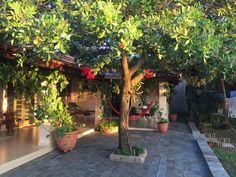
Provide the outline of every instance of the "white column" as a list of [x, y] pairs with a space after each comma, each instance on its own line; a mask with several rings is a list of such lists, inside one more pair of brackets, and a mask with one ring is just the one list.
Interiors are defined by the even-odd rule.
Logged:
[[48, 123], [44, 123], [39, 126], [39, 131], [38, 146], [43, 146], [54, 147], [55, 145], [55, 139], [54, 135], [55, 137], [54, 127]]
[[167, 101], [167, 97], [165, 95], [166, 90], [164, 85], [167, 83], [162, 82], [160, 83], [159, 84], [159, 107], [160, 109], [163, 113], [162, 117], [167, 118], [168, 118], [169, 112], [169, 103]]

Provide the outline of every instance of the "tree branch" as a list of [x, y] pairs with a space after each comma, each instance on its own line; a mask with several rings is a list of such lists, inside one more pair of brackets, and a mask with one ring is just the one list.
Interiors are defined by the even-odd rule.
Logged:
[[123, 52], [122, 55], [122, 61], [121, 62], [124, 73], [124, 75], [129, 75], [130, 73], [130, 69], [129, 71], [127, 56], [125, 52]]
[[144, 59], [140, 59], [137, 64], [130, 69], [130, 74], [131, 76], [143, 65], [144, 61]]
[[145, 75], [145, 73], [141, 72], [143, 73], [140, 73], [131, 80], [131, 86], [134, 86], [135, 85], [143, 79]]

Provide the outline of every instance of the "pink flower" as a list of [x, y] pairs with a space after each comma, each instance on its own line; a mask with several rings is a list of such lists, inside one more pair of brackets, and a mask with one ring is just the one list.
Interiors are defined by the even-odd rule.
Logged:
[[145, 74], [146, 72], [145, 77], [147, 79], [151, 78], [154, 74], [150, 69], [149, 69], [145, 69]]
[[91, 73], [91, 69], [88, 67], [84, 67], [82, 70], [82, 76], [84, 76], [88, 74], [90, 71]]
[[148, 79], [152, 77], [152, 74], [147, 74], [145, 75], [146, 79]]
[[94, 79], [95, 77], [93, 73], [91, 72], [89, 72], [86, 77], [86, 79]]
[[95, 77], [95, 75], [94, 75], [89, 67], [84, 67], [82, 70], [82, 76], [83, 76], [87, 77], [85, 78], [89, 80], [90, 79], [94, 79]]

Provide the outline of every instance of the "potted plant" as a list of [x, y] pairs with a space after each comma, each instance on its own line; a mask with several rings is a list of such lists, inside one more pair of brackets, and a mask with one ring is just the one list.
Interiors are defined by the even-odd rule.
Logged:
[[77, 142], [78, 129], [76, 127], [70, 114], [68, 113], [67, 108], [63, 103], [61, 98], [59, 95], [58, 86], [60, 86], [59, 90], [62, 91], [68, 83], [64, 75], [60, 74], [56, 71], [47, 77], [47, 80], [42, 83], [41, 94], [40, 106], [36, 108], [34, 108], [34, 115], [35, 121], [38, 126], [43, 123], [47, 122], [54, 127], [55, 131], [55, 138], [57, 146], [63, 151], [66, 152], [73, 149], [75, 146]]
[[212, 123], [202, 122], [199, 124], [199, 128], [201, 132], [205, 134], [208, 133], [209, 129], [212, 127], [211, 124]]
[[97, 130], [103, 133], [108, 134], [117, 133], [118, 131], [118, 123], [116, 121], [112, 120], [108, 121], [109, 120], [101, 120], [100, 124], [98, 125]]
[[169, 118], [168, 120], [168, 118], [164, 118], [163, 115], [163, 110], [160, 108], [159, 107], [158, 103], [155, 103], [153, 107], [151, 108], [150, 113], [154, 115], [152, 116], [151, 116], [154, 121], [155, 119], [155, 123], [160, 131], [163, 133], [166, 133], [168, 129]]
[[169, 122], [168, 118], [161, 118], [159, 122], [158, 121], [157, 126], [161, 133], [167, 133], [168, 129]]
[[177, 114], [176, 113], [173, 113], [169, 114], [169, 120], [173, 121], [174, 123], [177, 119]]

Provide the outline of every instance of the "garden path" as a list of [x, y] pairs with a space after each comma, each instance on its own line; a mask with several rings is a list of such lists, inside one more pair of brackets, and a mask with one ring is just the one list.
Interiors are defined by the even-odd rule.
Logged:
[[95, 133], [79, 139], [76, 149], [67, 153], [62, 153], [57, 150], [51, 152], [41, 157], [21, 166], [2, 175], [2, 177], [64, 177], [211, 177], [210, 172], [196, 143], [186, 123], [180, 122], [171, 122], [169, 132], [166, 134], [162, 134], [158, 132], [131, 131], [131, 136], [133, 140], [134, 144], [142, 146], [146, 148], [148, 152], [146, 160], [144, 164], [134, 164], [109, 161], [109, 155], [117, 146], [117, 135], [105, 136], [98, 133]]

